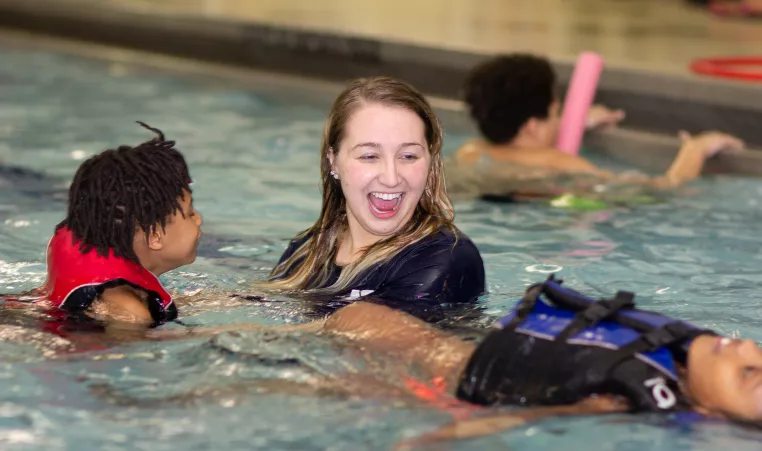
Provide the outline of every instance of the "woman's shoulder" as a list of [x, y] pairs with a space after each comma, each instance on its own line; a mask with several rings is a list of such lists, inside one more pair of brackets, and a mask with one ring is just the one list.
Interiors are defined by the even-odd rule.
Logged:
[[443, 243], [457, 246], [472, 247], [476, 247], [468, 235], [455, 226], [453, 225], [449, 227], [444, 225], [437, 230], [436, 234], [432, 235], [432, 240]]
[[467, 235], [454, 227], [443, 226], [434, 233], [407, 247], [388, 262], [377, 274], [382, 274], [387, 285], [383, 295], [390, 298], [421, 302], [425, 299], [447, 303], [472, 302], [485, 291], [485, 273], [483, 260], [478, 249]]
[[413, 253], [421, 253], [431, 255], [430, 252], [445, 251], [451, 251], [452, 258], [461, 259], [465, 258], [482, 260], [479, 250], [470, 237], [456, 227], [443, 225], [434, 233], [416, 243], [411, 245]]

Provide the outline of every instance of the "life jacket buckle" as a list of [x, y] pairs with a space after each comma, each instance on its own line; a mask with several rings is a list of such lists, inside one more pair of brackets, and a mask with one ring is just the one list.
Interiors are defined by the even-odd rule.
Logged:
[[645, 342], [649, 345], [649, 349], [655, 349], [685, 338], [691, 333], [682, 323], [672, 322], [653, 330], [641, 336], [641, 340]]
[[592, 325], [614, 314], [623, 309], [634, 307], [634, 293], [628, 292], [620, 291], [616, 293], [615, 298], [600, 300], [593, 303], [586, 309], [578, 314]]

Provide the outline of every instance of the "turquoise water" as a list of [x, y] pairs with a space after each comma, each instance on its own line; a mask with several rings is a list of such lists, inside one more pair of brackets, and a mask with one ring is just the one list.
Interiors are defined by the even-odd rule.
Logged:
[[[35, 173], [0, 173], [0, 294], [35, 288], [44, 279], [44, 249], [53, 227], [63, 217], [65, 186], [82, 160], [95, 152], [120, 144], [136, 144], [152, 137], [133, 122], [139, 119], [163, 130], [183, 151], [192, 169], [195, 203], [205, 218], [205, 235], [197, 262], [162, 278], [169, 288], [192, 297], [180, 304], [181, 314], [188, 323], [210, 325], [246, 322], [276, 324], [300, 321], [309, 309], [295, 301], [260, 303], [229, 299], [224, 292], [243, 289], [267, 273], [291, 237], [314, 221], [319, 209], [317, 158], [322, 124], [333, 96], [323, 91], [267, 81], [254, 89], [242, 89], [226, 81], [41, 51], [0, 47], [0, 161]], [[387, 449], [398, 440], [424, 432], [449, 420], [448, 415], [426, 405], [392, 400], [297, 394], [277, 381], [297, 383], [363, 368], [368, 360], [327, 339], [297, 335], [229, 334], [213, 339], [117, 344], [100, 351], [66, 353], [67, 343], [52, 339], [25, 316], [4, 309], [0, 337], [0, 448], [5, 449], [316, 449]], [[485, 260], [490, 294], [481, 301], [487, 316], [503, 313], [529, 285], [558, 270], [570, 286], [600, 297], [621, 289], [636, 291], [643, 304], [728, 334], [762, 340], [762, 312], [758, 301], [762, 186], [758, 181], [738, 178], [714, 178], [698, 181], [669, 203], [597, 212], [577, 212], [526, 205], [519, 206], [469, 202], [456, 204], [457, 225], [477, 243]], [[758, 450], [762, 436], [723, 424], [705, 424], [687, 428], [670, 427], [662, 417], [555, 420], [476, 440], [451, 444], [456, 449], [677, 450]], [[466, 137], [458, 124], [447, 124], [446, 153], [451, 153]], [[270, 393], [262, 392], [262, 381], [276, 381]], [[469, 321], [475, 326], [489, 323], [489, 316]]]

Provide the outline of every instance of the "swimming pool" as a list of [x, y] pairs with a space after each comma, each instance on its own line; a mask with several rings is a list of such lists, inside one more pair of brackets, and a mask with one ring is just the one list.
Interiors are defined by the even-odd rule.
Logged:
[[[196, 264], [163, 277], [168, 286], [183, 293], [244, 289], [250, 281], [264, 277], [291, 237], [317, 217], [319, 206], [317, 157], [322, 124], [333, 95], [304, 82], [301, 86], [265, 79], [254, 89], [240, 87], [223, 79], [87, 58], [38, 49], [0, 46], [0, 160], [35, 172], [18, 175], [15, 184], [0, 188], [0, 294], [36, 287], [44, 278], [43, 251], [54, 225], [63, 217], [62, 190], [82, 159], [109, 146], [139, 143], [152, 137], [133, 121], [140, 120], [163, 130], [186, 155], [194, 179], [195, 203], [205, 218], [205, 237]], [[450, 417], [430, 407], [388, 400], [369, 400], [258, 392], [252, 381], [271, 379], [296, 382], [320, 374], [349, 371], [365, 362], [330, 341], [293, 334], [277, 339], [258, 334], [168, 342], [122, 344], [106, 350], [52, 357], [45, 354], [65, 344], [51, 341], [29, 323], [3, 309], [3, 339], [13, 335], [22, 339], [0, 341], [0, 446], [4, 449], [270, 449], [388, 449], [394, 442], [445, 423]], [[762, 309], [757, 308], [762, 220], [762, 184], [754, 180], [715, 178], [698, 181], [683, 196], [662, 204], [598, 212], [577, 212], [540, 207], [467, 202], [456, 204], [457, 224], [477, 243], [485, 259], [490, 293], [482, 301], [488, 316], [503, 313], [528, 285], [559, 269], [569, 285], [595, 295], [611, 295], [617, 289], [635, 290], [644, 304], [725, 333], [762, 340]], [[477, 440], [454, 443], [452, 449], [491, 449], [640, 450], [756, 450], [762, 436], [725, 425], [705, 424], [690, 428], [669, 426], [661, 416], [636, 419], [608, 418], [554, 420]], [[203, 295], [179, 311], [187, 323], [208, 325], [247, 322], [276, 324], [300, 320], [301, 310], [297, 302], [250, 303]], [[468, 136], [451, 130], [446, 137], [446, 152], [451, 153]]]

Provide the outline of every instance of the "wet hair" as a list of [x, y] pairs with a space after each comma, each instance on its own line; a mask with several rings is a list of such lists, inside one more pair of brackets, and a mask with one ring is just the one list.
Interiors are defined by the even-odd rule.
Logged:
[[[442, 155], [443, 132], [438, 118], [426, 98], [410, 84], [390, 77], [374, 77], [354, 79], [336, 99], [326, 120], [320, 157], [322, 188], [322, 208], [318, 220], [307, 230], [294, 239], [309, 237], [291, 256], [273, 269], [265, 286], [291, 291], [306, 290], [315, 293], [335, 294], [347, 288], [360, 275], [370, 267], [391, 257], [407, 246], [435, 233], [442, 227], [453, 229], [454, 212], [446, 191]], [[339, 181], [330, 176], [331, 166], [328, 158], [331, 150], [338, 153], [345, 136], [347, 124], [353, 115], [363, 107], [371, 104], [402, 108], [414, 113], [423, 121], [425, 137], [431, 160], [426, 186], [411, 219], [394, 235], [381, 240], [369, 247], [360, 258], [343, 269], [339, 278], [332, 286], [324, 287], [331, 275], [331, 266], [324, 262], [334, 262], [340, 241], [340, 235], [348, 229], [346, 201]]]
[[495, 57], [474, 67], [468, 76], [464, 88], [464, 99], [471, 115], [484, 137], [493, 144], [505, 144], [514, 139], [523, 125], [531, 118], [546, 119], [549, 113], [549, 109], [556, 97], [556, 75], [553, 68], [547, 59], [528, 54], [521, 53]]
[[109, 149], [84, 161], [78, 169], [70, 186], [67, 214], [66, 218], [56, 226], [56, 231], [65, 226], [72, 231], [75, 242], [80, 241], [79, 252], [86, 253], [94, 248], [99, 255], [107, 257], [111, 250], [115, 256], [140, 264], [133, 248], [133, 242], [136, 230], [145, 231], [146, 238], [160, 227], [164, 229], [170, 216], [178, 209], [184, 217], [180, 202], [186, 191], [191, 192], [189, 171], [183, 155], [174, 148], [175, 142], [166, 140], [162, 132], [139, 121], [141, 126], [156, 133], [156, 137], [135, 147], [123, 145], [115, 149]]

